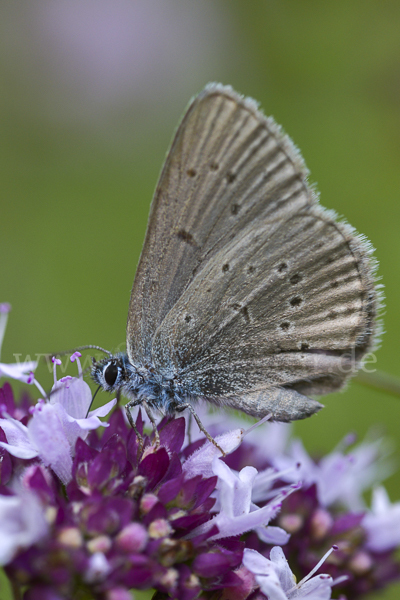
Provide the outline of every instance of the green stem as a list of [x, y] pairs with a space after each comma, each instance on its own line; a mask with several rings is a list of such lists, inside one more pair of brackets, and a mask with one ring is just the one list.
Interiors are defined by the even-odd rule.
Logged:
[[12, 592], [12, 596], [13, 600], [22, 600], [21, 591], [20, 586], [14, 581], [10, 581]]
[[370, 373], [360, 370], [354, 381], [363, 385], [400, 397], [400, 379], [397, 377], [381, 371], [377, 371]]

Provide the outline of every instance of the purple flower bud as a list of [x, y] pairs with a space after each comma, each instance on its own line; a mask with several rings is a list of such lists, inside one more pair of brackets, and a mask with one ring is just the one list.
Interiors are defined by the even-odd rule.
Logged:
[[101, 535], [88, 541], [86, 545], [90, 553], [94, 554], [95, 553], [107, 553], [110, 549], [112, 545], [112, 541], [110, 537], [105, 535]]
[[175, 588], [179, 578], [179, 571], [175, 569], [170, 568], [166, 570], [166, 572], [161, 576], [160, 580], [160, 584], [166, 588], [171, 589]]
[[286, 531], [291, 534], [293, 534], [300, 530], [304, 523], [304, 520], [301, 515], [297, 514], [286, 514], [280, 516], [278, 520], [280, 526]]
[[327, 510], [320, 508], [315, 511], [312, 516], [310, 524], [311, 528], [311, 534], [315, 540], [320, 540], [326, 537], [328, 533], [333, 525], [334, 521], [332, 516]]
[[143, 514], [148, 514], [159, 501], [158, 497], [156, 495], [152, 494], [148, 493], [150, 494], [145, 494], [142, 498], [140, 504], [140, 509]]
[[168, 521], [164, 519], [156, 519], [150, 523], [148, 528], [149, 536], [152, 538], [157, 539], [161, 538], [166, 537], [172, 533], [172, 528]]
[[148, 533], [145, 527], [138, 523], [131, 523], [123, 528], [116, 538], [117, 547], [126, 552], [139, 553], [146, 547], [148, 537]]
[[106, 600], [132, 600], [132, 596], [131, 592], [127, 589], [126, 588], [118, 587], [107, 591], [105, 596]]
[[111, 569], [111, 567], [107, 559], [103, 553], [97, 552], [91, 556], [88, 562], [88, 567], [84, 575], [84, 580], [89, 583], [99, 583], [104, 582], [106, 578]]
[[75, 527], [68, 527], [60, 530], [57, 537], [57, 541], [63, 546], [74, 549], [82, 547], [83, 541], [82, 535], [79, 529]]
[[350, 559], [348, 563], [349, 567], [353, 573], [357, 576], [362, 576], [369, 572], [373, 566], [373, 560], [370, 554], [364, 551], [359, 551]]

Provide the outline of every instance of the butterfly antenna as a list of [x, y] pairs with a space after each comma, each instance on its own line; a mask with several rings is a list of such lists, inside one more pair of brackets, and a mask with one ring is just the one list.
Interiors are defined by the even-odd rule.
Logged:
[[93, 366], [89, 366], [85, 368], [82, 372], [82, 379], [91, 371], [92, 367]]
[[95, 345], [84, 345], [82, 346], [76, 347], [72, 349], [58, 352], [50, 353], [49, 353], [43, 356], [46, 360], [50, 360], [53, 356], [62, 356], [74, 353], [75, 351], [79, 351], [83, 350], [92, 349], [98, 350], [109, 356], [111, 359], [114, 355], [109, 351], [99, 346]]

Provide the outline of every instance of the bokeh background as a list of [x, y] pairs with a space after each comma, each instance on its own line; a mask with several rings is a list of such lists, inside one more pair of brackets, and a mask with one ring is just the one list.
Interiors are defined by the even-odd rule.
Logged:
[[[112, 350], [123, 346], [130, 289], [144, 236], [151, 197], [174, 129], [189, 99], [209, 81], [221, 81], [258, 100], [267, 114], [275, 116], [299, 147], [320, 190], [323, 205], [336, 210], [374, 243], [386, 292], [385, 332], [376, 367], [400, 377], [399, 353], [400, 169], [400, 3], [395, 0], [337, 0], [333, 2], [282, 0], [203, 0], [197, 3], [180, 0], [36, 0], [22, 3], [2, 2], [0, 6], [0, 167], [1, 171], [0, 254], [1, 260], [0, 301], [10, 301], [13, 308], [2, 351], [2, 361], [12, 362], [14, 352], [24, 356], [96, 343]], [[322, 453], [333, 448], [349, 430], [363, 437], [369, 430], [380, 431], [399, 442], [400, 399], [353, 382], [345, 392], [327, 397], [325, 411], [295, 427], [308, 449]], [[400, 476], [397, 472], [386, 482], [392, 500], [400, 500]], [[52, 380], [45, 365], [37, 372], [41, 382], [48, 387]], [[398, 598], [399, 586], [383, 597]], [[400, 457], [400, 443], [394, 455]]]

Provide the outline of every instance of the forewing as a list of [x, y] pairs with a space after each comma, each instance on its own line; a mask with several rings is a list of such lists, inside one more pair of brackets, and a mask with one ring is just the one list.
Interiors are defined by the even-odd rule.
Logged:
[[[264, 117], [254, 101], [241, 97], [230, 88], [211, 83], [191, 103], [178, 129], [167, 157], [152, 204], [147, 232], [131, 295], [127, 329], [127, 354], [134, 365], [152, 363], [152, 343], [157, 329], [191, 284], [211, 264], [217, 264], [230, 244], [243, 237], [243, 231], [251, 231], [260, 218], [276, 220], [283, 214], [294, 214], [305, 210], [316, 202], [306, 183], [307, 172], [300, 156], [287, 136], [283, 135], [272, 119]], [[186, 329], [182, 329], [174, 338], [180, 345], [184, 340]], [[211, 294], [207, 292], [209, 300], [208, 311], [216, 308]], [[170, 330], [169, 320], [163, 329]]]

